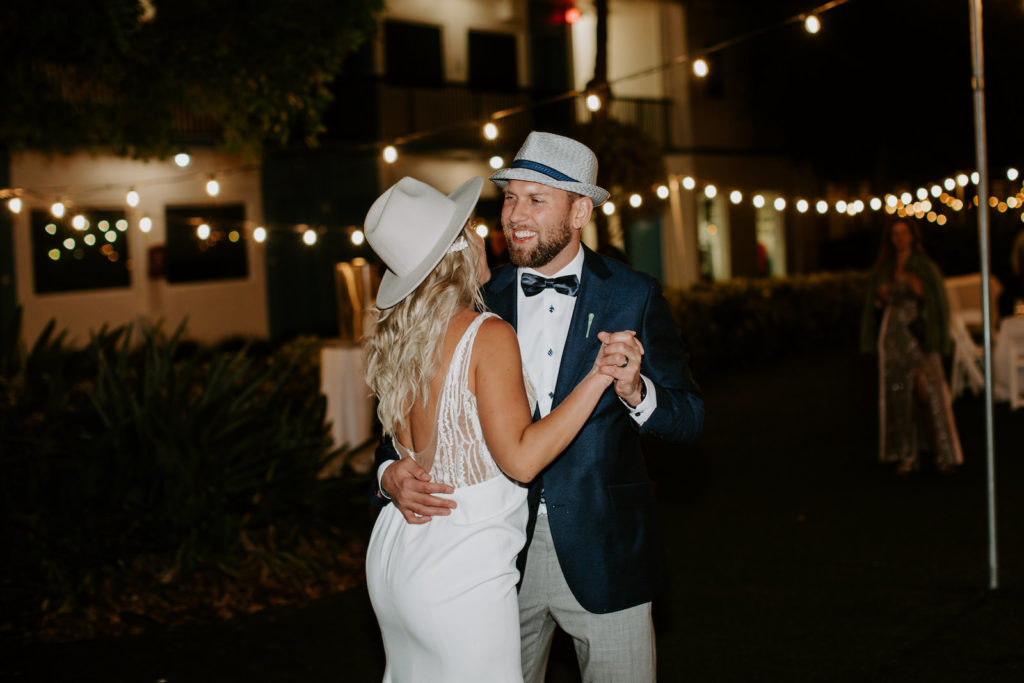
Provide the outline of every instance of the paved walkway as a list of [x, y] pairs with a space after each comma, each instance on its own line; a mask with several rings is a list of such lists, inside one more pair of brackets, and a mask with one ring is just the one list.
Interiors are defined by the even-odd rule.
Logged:
[[[1024, 409], [1011, 414], [1004, 403], [996, 406], [1000, 534], [1001, 590], [988, 592], [983, 410], [982, 400], [966, 395], [954, 404], [968, 464], [951, 478], [928, 472], [900, 479], [876, 465], [875, 382], [873, 360], [845, 353], [830, 353], [706, 379], [708, 423], [700, 446], [683, 451], [652, 443], [651, 470], [660, 494], [674, 591], [658, 612], [660, 681], [695, 681], [1024, 681], [1024, 466]], [[291, 608], [215, 624], [154, 631], [137, 637], [35, 647], [0, 657], [0, 679], [18, 681], [88, 681], [156, 683], [299, 681], [305, 682], [379, 681], [383, 663], [379, 637], [364, 589], [358, 589], [299, 608]], [[576, 682], [569, 642], [557, 640], [549, 678], [554, 683]]]

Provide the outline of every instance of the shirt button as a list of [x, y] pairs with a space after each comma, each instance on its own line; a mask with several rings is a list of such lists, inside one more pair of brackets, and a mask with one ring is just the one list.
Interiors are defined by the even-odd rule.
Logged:
[[549, 398], [553, 398], [553, 392], [548, 392], [548, 396]]
[[553, 305], [552, 305], [548, 307], [549, 313], [554, 313], [555, 309]]

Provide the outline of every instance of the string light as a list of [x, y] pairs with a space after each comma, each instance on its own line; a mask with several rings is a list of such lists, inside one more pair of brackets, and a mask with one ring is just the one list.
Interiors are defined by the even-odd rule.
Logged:
[[66, 208], [63, 203], [58, 201], [52, 204], [50, 208], [52, 215], [56, 218], [62, 218], [65, 214]]
[[824, 200], [817, 200], [815, 207], [819, 214], [823, 214], [827, 213], [829, 207], [827, 202]]
[[807, 212], [809, 208], [809, 204], [807, 200], [803, 199], [798, 199], [795, 205], [798, 212], [802, 214]]
[[821, 23], [818, 17], [813, 14], [805, 16], [804, 23], [804, 27], [807, 33], [812, 34], [817, 34], [821, 28]]
[[127, 193], [126, 198], [126, 203], [131, 207], [137, 207], [140, 201], [140, 197], [138, 192], [133, 188]]
[[384, 161], [389, 164], [393, 164], [398, 158], [398, 153], [396, 147], [392, 145], [387, 145], [383, 150], [382, 156]]
[[961, 187], [965, 187], [968, 182], [968, 175], [961, 173], [956, 176], [956, 184]]
[[303, 234], [302, 239], [305, 244], [309, 246], [315, 245], [317, 241], [317, 236], [316, 232], [312, 229], [306, 229]]
[[709, 72], [709, 66], [707, 61], [703, 58], [699, 58], [693, 61], [692, 68], [694, 75], [699, 78], [703, 78], [707, 76]]
[[266, 240], [267, 234], [266, 229], [261, 226], [257, 226], [253, 231], [253, 239], [258, 243], [262, 243]]
[[489, 228], [485, 222], [481, 221], [475, 228], [476, 234], [482, 238], [486, 238], [489, 233]]
[[904, 205], [908, 205], [912, 203], [913, 199], [912, 195], [909, 192], [905, 192], [900, 195], [899, 199]]
[[1018, 177], [1019, 173], [1016, 168], [1011, 167], [1006, 170], [1006, 176], [1009, 181], [1015, 181]]
[[219, 182], [215, 179], [211, 178], [206, 184], [205, 188], [208, 195], [212, 197], [216, 197], [220, 191], [220, 186]]
[[734, 190], [730, 192], [729, 198], [733, 205], [738, 205], [742, 201], [743, 195], [739, 190]]
[[691, 176], [687, 176], [683, 178], [682, 183], [683, 187], [688, 190], [692, 190], [695, 188], [696, 184], [695, 180]]
[[765, 199], [763, 195], [759, 194], [755, 194], [752, 200], [753, 205], [757, 208], [763, 208], [765, 205]]
[[[353, 231], [350, 239], [352, 244], [355, 246], [361, 246], [365, 241], [365, 236], [362, 230], [357, 229]], [[482, 238], [485, 235], [481, 235]]]
[[602, 106], [601, 98], [596, 94], [592, 93], [587, 95], [585, 99], [585, 103], [587, 108], [590, 112], [596, 112], [600, 110]]
[[629, 204], [634, 208], [639, 208], [642, 204], [643, 200], [641, 195], [638, 193], [632, 193], [629, 198]]
[[152, 220], [147, 216], [143, 216], [139, 221], [139, 228], [143, 233], [147, 233], [151, 231], [152, 227]]
[[773, 206], [775, 210], [780, 212], [784, 210], [786, 206], [786, 200], [781, 197], [776, 197], [773, 202]]
[[211, 234], [211, 229], [209, 225], [205, 223], [199, 225], [196, 231], [197, 237], [202, 240], [205, 240], [209, 238]]
[[970, 174], [970, 179], [971, 183], [975, 185], [979, 184], [980, 180], [980, 176], [979, 172], [975, 171]]
[[7, 204], [10, 211], [15, 214], [20, 214], [22, 207], [22, 200], [18, 197], [14, 197], [9, 200]]
[[602, 211], [606, 216], [610, 216], [614, 214], [616, 209], [615, 204], [610, 201], [606, 201], [602, 206]]
[[709, 184], [704, 188], [704, 192], [705, 196], [709, 199], [713, 199], [717, 194], [717, 189], [715, 185]]
[[504, 164], [503, 157], [495, 155], [490, 158], [489, 163], [490, 167], [495, 170], [501, 169]]
[[834, 206], [837, 213], [845, 213], [847, 209], [847, 202], [843, 200], [839, 200], [835, 202]]
[[73, 217], [71, 222], [74, 229], [79, 231], [83, 231], [87, 229], [88, 225], [84, 215], [78, 214]]
[[869, 206], [873, 211], [877, 211], [881, 209], [882, 205], [882, 201], [877, 197], [872, 197], [869, 202]]
[[669, 188], [665, 185], [659, 185], [656, 190], [656, 194], [659, 198], [663, 200], [668, 198], [670, 193]]
[[189, 154], [185, 153], [177, 153], [174, 158], [174, 163], [181, 168], [187, 167], [191, 163], [191, 158]]
[[492, 122], [489, 122], [484, 125], [483, 129], [483, 133], [484, 137], [488, 140], [495, 140], [498, 136], [499, 132], [498, 128], [496, 124]]
[[952, 178], [946, 178], [943, 182], [944, 188], [948, 191], [953, 191], [957, 185], [955, 180]]

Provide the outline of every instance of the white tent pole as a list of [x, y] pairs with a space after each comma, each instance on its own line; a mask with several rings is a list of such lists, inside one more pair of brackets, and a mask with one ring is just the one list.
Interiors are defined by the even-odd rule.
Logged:
[[989, 544], [989, 589], [998, 589], [998, 568], [993, 410], [992, 329], [991, 325], [989, 212], [988, 207], [989, 189], [985, 113], [985, 94], [982, 23], [982, 0], [970, 0], [972, 67], [972, 83], [974, 110], [977, 169], [979, 174], [978, 191], [978, 211], [982, 288], [985, 389], [987, 496]]

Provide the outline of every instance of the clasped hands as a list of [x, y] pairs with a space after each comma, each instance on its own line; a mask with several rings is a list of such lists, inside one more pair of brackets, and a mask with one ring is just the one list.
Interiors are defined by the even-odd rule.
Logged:
[[[431, 481], [430, 474], [416, 463], [415, 459], [407, 457], [394, 462], [385, 469], [379, 485], [410, 524], [421, 524], [429, 522], [432, 516], [448, 516], [457, 505], [455, 501], [435, 494], [450, 494], [454, 492], [453, 486]], [[640, 403], [642, 395], [640, 368], [645, 349], [632, 330], [610, 333], [601, 331], [597, 335], [602, 344], [594, 363], [593, 371], [610, 377], [616, 394], [630, 405], [634, 407]]]

